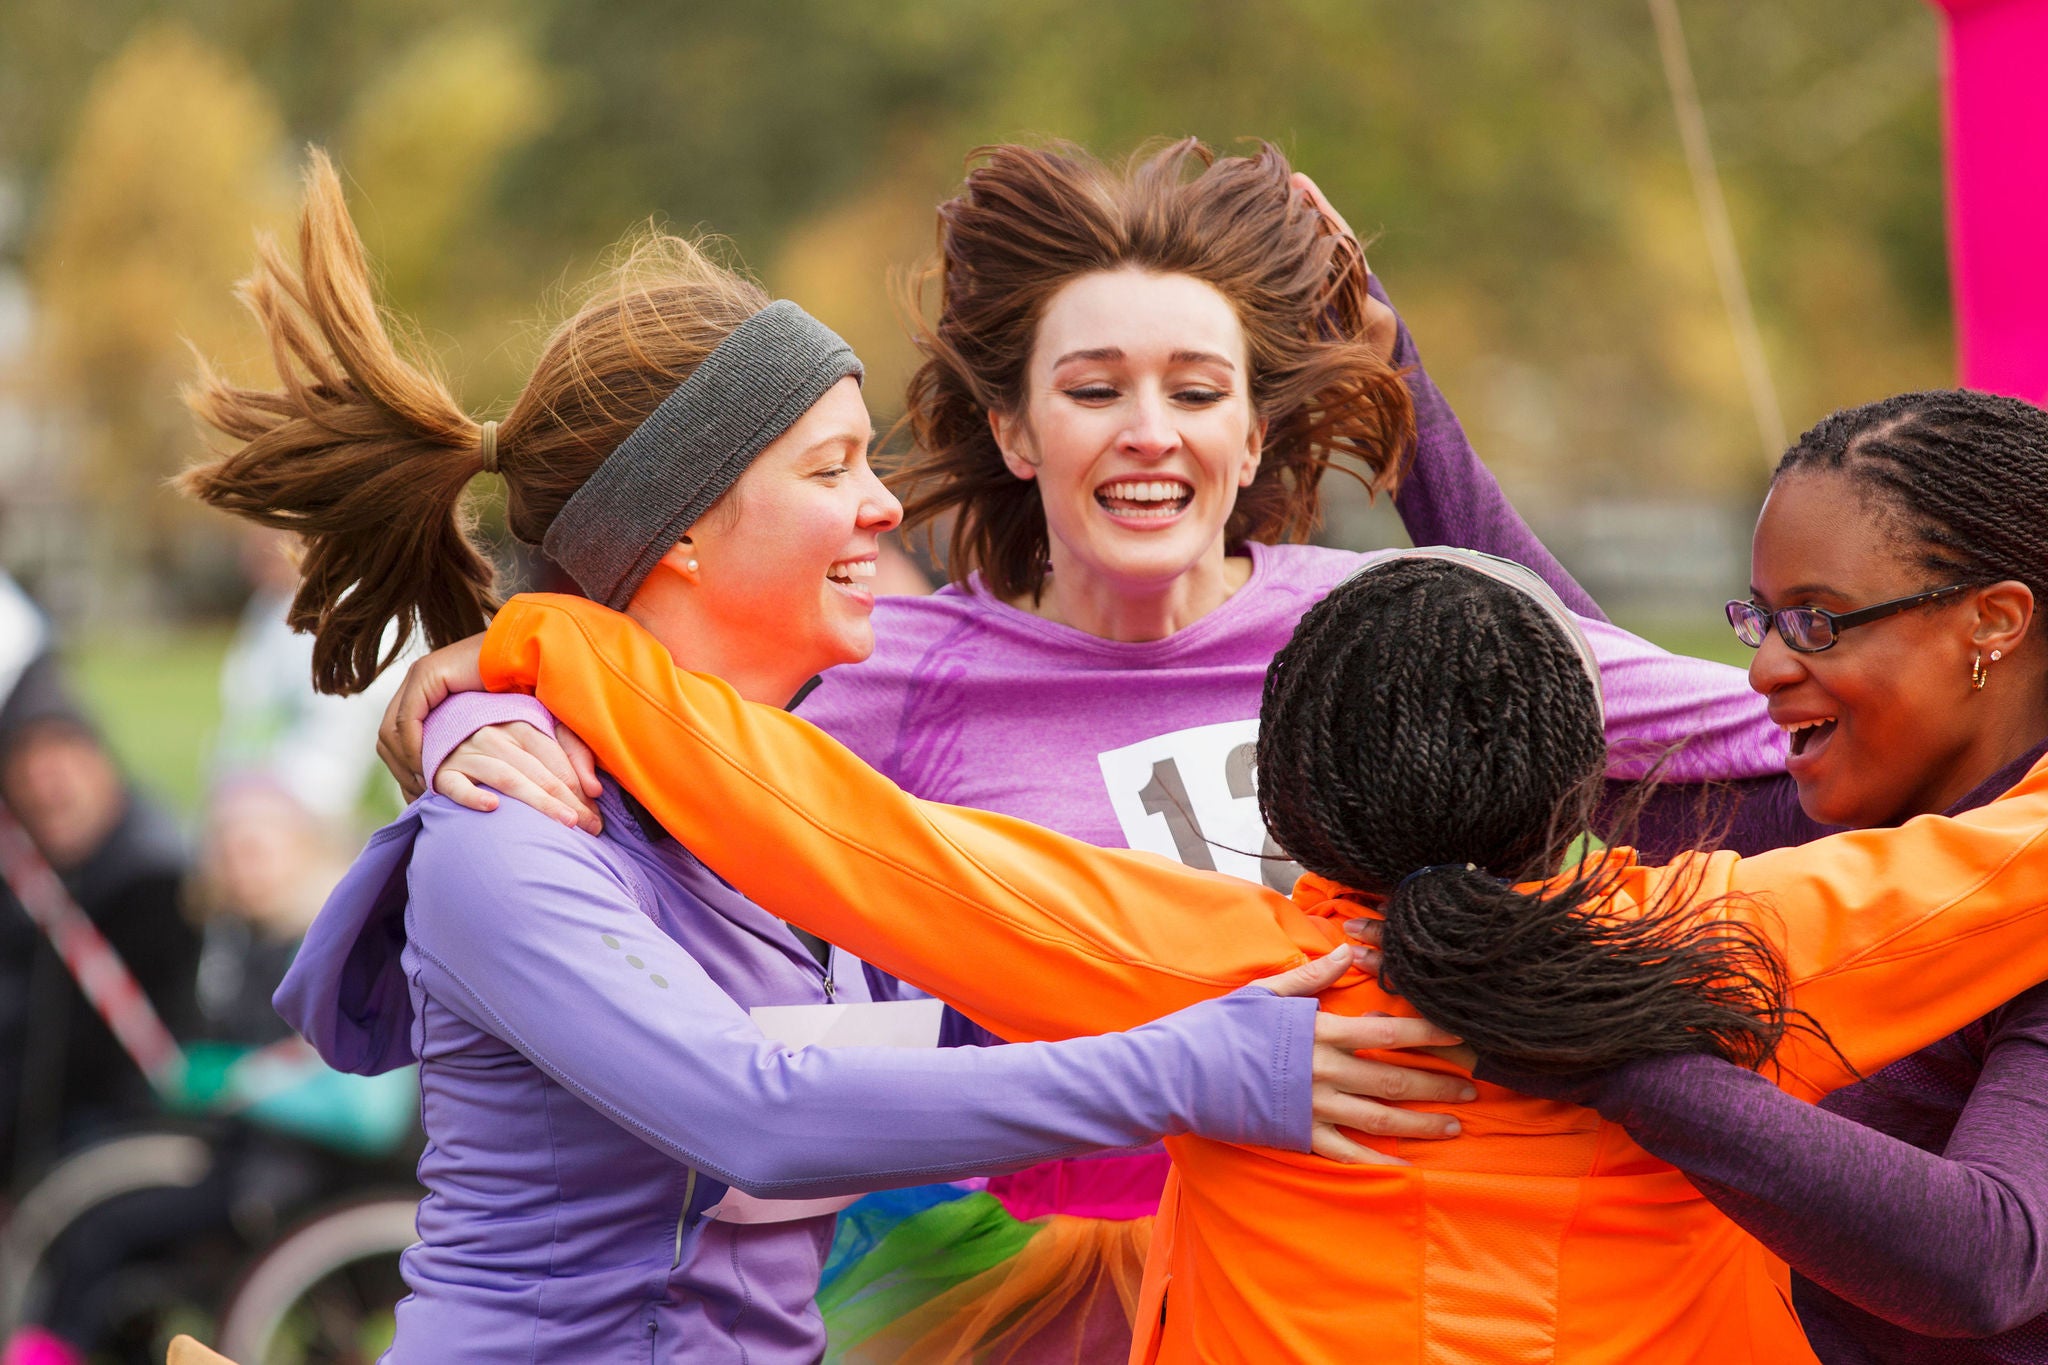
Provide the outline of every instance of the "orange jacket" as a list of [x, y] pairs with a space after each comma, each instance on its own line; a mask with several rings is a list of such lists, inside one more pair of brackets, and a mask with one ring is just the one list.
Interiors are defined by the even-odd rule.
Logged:
[[[742, 701], [720, 681], [679, 671], [661, 645], [626, 618], [573, 598], [519, 597], [499, 614], [485, 643], [483, 673], [494, 690], [533, 690], [695, 854], [763, 906], [922, 986], [1012, 1040], [1123, 1029], [1293, 965], [1339, 942], [1343, 904], [1311, 877], [1288, 900], [1251, 884], [1132, 851], [1099, 849], [1008, 817], [914, 800], [799, 717]], [[1810, 1362], [1787, 1298], [1784, 1269], [1669, 1168], [1591, 1112], [1483, 1085], [1449, 1142], [1373, 1141], [1414, 1165], [1363, 1168], [1186, 1138], [1168, 1140], [1177, 1171], [1161, 1209], [1133, 1360], [1478, 1363]], [[1812, 1014], [1857, 1070], [1868, 1073], [1950, 1033], [2048, 974], [2048, 762], [2005, 797], [1957, 819], [1931, 817], [1748, 858], [1699, 854], [1677, 869], [1632, 865], [1618, 897], [1639, 903], [1676, 875], [1697, 876], [1699, 898], [1745, 892], [1716, 912], [1759, 919], [1785, 951], [1796, 1005]], [[1780, 1084], [1810, 1100], [1856, 1078], [1824, 1045], [1794, 1034], [1780, 1051]], [[1413, 1012], [1359, 977], [1325, 995], [1331, 1010]]]

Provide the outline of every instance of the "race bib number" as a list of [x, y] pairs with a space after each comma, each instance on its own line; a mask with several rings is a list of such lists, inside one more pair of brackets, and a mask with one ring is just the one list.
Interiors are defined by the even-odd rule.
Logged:
[[1158, 853], [1190, 867], [1229, 873], [1288, 895], [1301, 869], [1281, 853], [1259, 818], [1254, 769], [1258, 724], [1256, 718], [1187, 729], [1158, 736], [1097, 756], [1112, 805], [1129, 847]]

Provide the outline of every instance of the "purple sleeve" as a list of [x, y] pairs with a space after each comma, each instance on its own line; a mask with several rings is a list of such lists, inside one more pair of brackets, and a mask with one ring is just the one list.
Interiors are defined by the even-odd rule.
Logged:
[[2038, 987], [2002, 1010], [1982, 1071], [1943, 1152], [1936, 1154], [1791, 1097], [1756, 1073], [1710, 1057], [1663, 1058], [1618, 1068], [1579, 1093], [1644, 1147], [1685, 1172], [1711, 1201], [1808, 1279], [1862, 1309], [1912, 1331], [1942, 1336], [1989, 1337], [2048, 1313], [2048, 991]]
[[1811, 819], [1800, 806], [1796, 785], [1787, 773], [1732, 781], [1662, 784], [1638, 802], [1634, 782], [1610, 782], [1605, 813], [1598, 832], [1609, 841], [1633, 845], [1648, 863], [1670, 862], [1681, 852], [1703, 848], [1727, 849], [1748, 856], [1774, 849], [1799, 845], [1838, 831]]
[[1605, 621], [1587, 620], [1581, 622], [1600, 665], [1610, 755], [1607, 773], [1612, 779], [1631, 780], [1646, 776], [1662, 762], [1661, 775], [1670, 782], [1730, 781], [1784, 774], [1786, 739], [1769, 720], [1764, 698], [1750, 689], [1743, 669], [1672, 653]]
[[524, 721], [552, 737], [557, 726], [553, 715], [535, 698], [527, 694], [481, 692], [453, 693], [430, 711], [425, 723], [422, 750], [423, 777], [428, 791], [432, 791], [436, 773], [451, 752], [475, 732], [496, 725]]
[[[1576, 614], [1605, 622], [1604, 612], [1546, 548], [1509, 501], [1495, 477], [1476, 454], [1452, 408], [1427, 373], [1404, 320], [1400, 323], [1392, 365], [1403, 374], [1414, 404], [1417, 432], [1414, 456], [1395, 497], [1395, 507], [1415, 545], [1446, 545], [1482, 551], [1518, 562], [1538, 573]], [[1377, 276], [1368, 280], [1372, 296], [1392, 307]]]
[[765, 1038], [688, 953], [651, 922], [590, 841], [513, 802], [485, 815], [438, 802], [413, 853], [407, 927], [427, 991], [437, 1002], [514, 1047], [559, 1083], [647, 1142], [729, 1185], [763, 1197], [809, 1197], [945, 1180], [1189, 1132], [1228, 1142], [1307, 1150], [1310, 1127], [1311, 1059], [1316, 1003], [1249, 988], [1123, 1034], [984, 1049], [790, 1049]]

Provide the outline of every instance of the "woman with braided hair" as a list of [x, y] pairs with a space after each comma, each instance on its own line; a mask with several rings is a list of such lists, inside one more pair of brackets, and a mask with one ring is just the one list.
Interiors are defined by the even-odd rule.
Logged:
[[[1904, 394], [1832, 415], [1807, 432], [1781, 462], [1756, 532], [1751, 599], [1728, 604], [1737, 634], [1757, 651], [1750, 679], [1793, 738], [1788, 774], [1751, 795], [1734, 819], [1750, 843], [1799, 844], [1837, 826], [1883, 828], [1984, 807], [2026, 780], [2048, 753], [2048, 649], [2031, 624], [2048, 591], [2048, 410], [2004, 396], [1956, 390]], [[1809, 1106], [1747, 1069], [1704, 1055], [1677, 1056], [1559, 1078], [1485, 1065], [1478, 1074], [1538, 1094], [1594, 1106], [1648, 1150], [1686, 1171], [1707, 1197], [1793, 1267], [1793, 1300], [1815, 1351], [1827, 1365], [2039, 1365], [2048, 1355], [2048, 987], [2025, 991], [1936, 1043]]]

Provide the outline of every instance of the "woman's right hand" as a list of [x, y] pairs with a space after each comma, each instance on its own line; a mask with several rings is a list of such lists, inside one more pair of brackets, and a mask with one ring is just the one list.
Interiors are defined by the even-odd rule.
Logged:
[[428, 713], [451, 693], [486, 691], [481, 672], [481, 656], [485, 636], [480, 633], [433, 651], [413, 663], [387, 709], [379, 730], [377, 752], [409, 802], [424, 794], [423, 760], [424, 726]]

